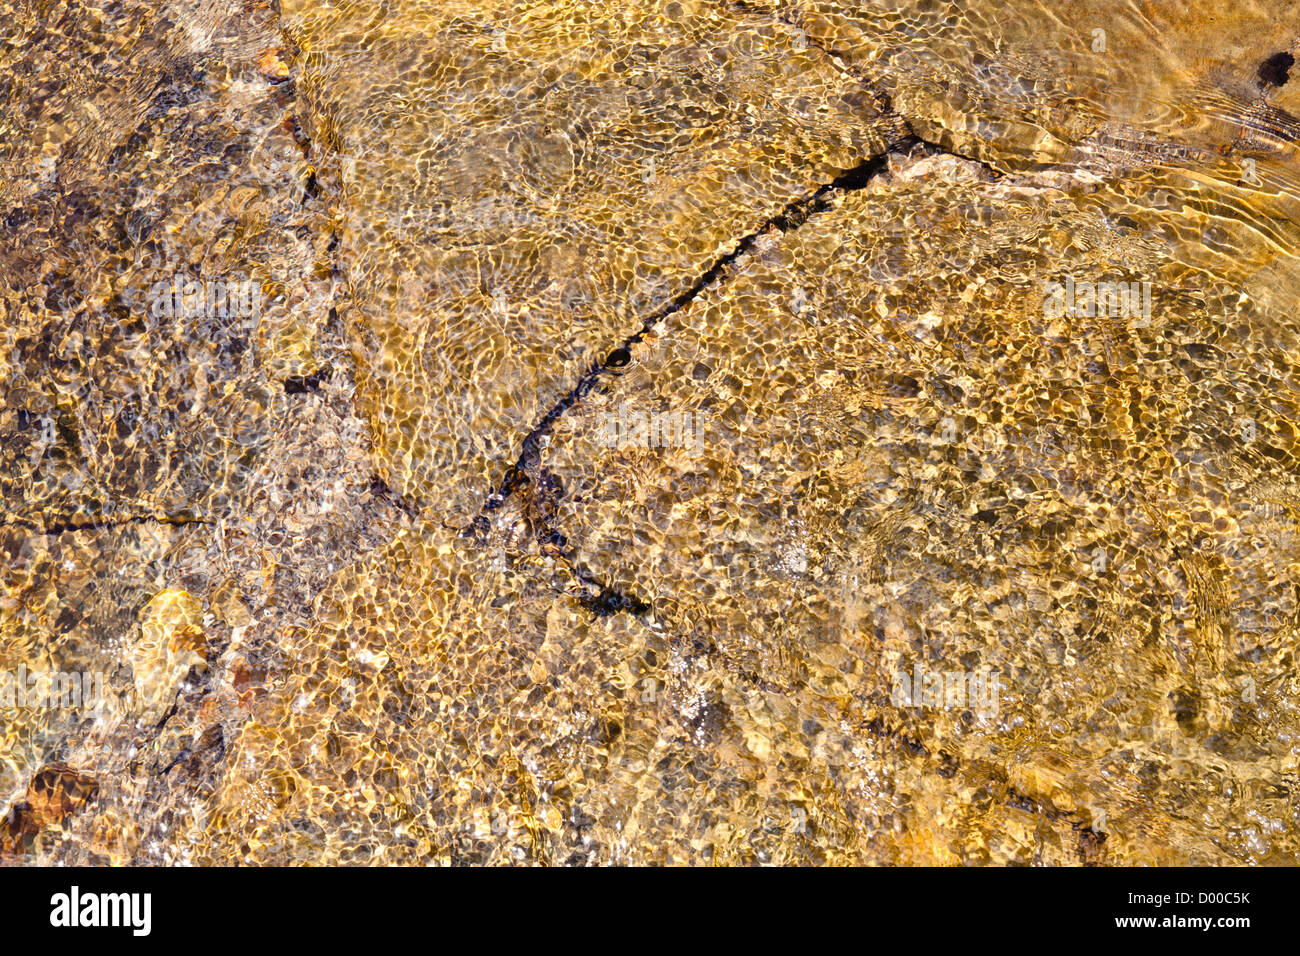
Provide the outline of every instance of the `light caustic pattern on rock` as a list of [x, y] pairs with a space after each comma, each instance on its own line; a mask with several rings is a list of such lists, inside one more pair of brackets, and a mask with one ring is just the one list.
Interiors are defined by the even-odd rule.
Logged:
[[[86, 725], [59, 718], [23, 730], [3, 784], [25, 808], [1, 837], [0, 852], [67, 861], [611, 863], [1269, 863], [1296, 862], [1297, 686], [1295, 289], [1298, 231], [1291, 3], [1244, 4], [1222, 14], [1187, 13], [1182, 4], [966, 5], [815, 3], [570, 3], [291, 3], [265, 23], [218, 29], [219, 12], [144, 20], [155, 47], [233, 75], [169, 106], [207, 119], [271, 92], [263, 118], [222, 134], [265, 151], [222, 153], [260, 198], [238, 202], [204, 172], [184, 196], [140, 200], [124, 236], [94, 236], [95, 213], [5, 253], [20, 281], [7, 280], [6, 414], [15, 416], [4, 476], [18, 502], [6, 532], [5, 661], [100, 655], [118, 667], [109, 712]], [[132, 260], [149, 240], [169, 257], [257, 275], [276, 311], [249, 325], [258, 346], [216, 365], [198, 332], [181, 333], [169, 364], [121, 335], [154, 328], [139, 298], [157, 272], [117, 266], [119, 294], [57, 264], [89, 250]], [[75, 161], [100, 127], [74, 114], [46, 145], [30, 130], [0, 153], [19, 226], [74, 179], [42, 180], [41, 155]], [[55, 305], [84, 313], [81, 349], [143, 384], [73, 402], [81, 369], [46, 332]], [[145, 394], [174, 424], [91, 457], [70, 441]], [[1151, 307], [1127, 316], [1051, 308], [1049, 289], [1108, 282], [1144, 285]], [[153, 134], [161, 156], [179, 131], [146, 128], [122, 170], [184, 183], [185, 158], [138, 159]], [[152, 115], [136, 80], [86, 94], [102, 115]], [[59, 615], [95, 581], [126, 568], [79, 630]], [[24, 33], [28, 50], [93, 46], [85, 25]], [[228, 244], [186, 230], [230, 200]], [[123, 76], [156, 75], [154, 58], [121, 56]], [[255, 403], [254, 416], [217, 402], [212, 388]], [[111, 530], [81, 528], [84, 515], [132, 522]], [[109, 179], [107, 202], [120, 202], [130, 180]], [[636, 422], [677, 423], [653, 437]]]
[[[349, 374], [321, 375], [343, 344], [330, 338], [330, 236], [311, 179], [272, 4], [233, 0], [192, 10], [165, 4], [21, 4], [4, 10], [0, 92], [0, 496], [3, 500], [0, 671], [102, 673], [109, 698], [98, 719], [79, 709], [0, 705], [0, 797], [7, 811], [0, 851], [49, 860], [167, 861], [184, 851], [166, 834], [189, 810], [220, 749], [223, 727], [237, 728], [277, 653], [277, 631], [309, 616], [309, 602], [337, 568], [387, 535], [365, 529], [367, 479], [360, 423], [350, 418]], [[31, 801], [34, 780], [54, 786], [79, 774], [94, 776], [94, 801]], [[178, 310], [158, 297], [176, 283], [204, 291]], [[323, 379], [320, 395], [295, 395], [294, 384]], [[51, 807], [80, 808], [70, 820]], [[211, 646], [199, 647], [193, 618]]]
[[360, 405], [372, 425], [385, 478], [423, 507], [464, 522], [478, 509], [515, 444], [572, 382], [651, 312], [669, 302], [740, 237], [790, 202], [901, 137], [901, 121], [883, 114], [875, 96], [775, 18], [756, 23], [711, 4], [522, 4], [517, 7], [383, 2], [285, 10], [301, 54], [303, 95], [314, 105], [314, 137], [338, 148], [342, 256], [353, 296], [349, 321], [360, 357]]

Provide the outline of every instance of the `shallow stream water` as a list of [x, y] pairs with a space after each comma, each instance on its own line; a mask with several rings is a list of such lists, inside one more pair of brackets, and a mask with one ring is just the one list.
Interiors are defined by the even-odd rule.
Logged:
[[[20, 863], [513, 863], [1274, 864], [1299, 862], [1300, 394], [1297, 365], [1300, 3], [1240, 3], [1213, 13], [1170, 2], [415, 2], [0, 2], [0, 802], [0, 859]], [[94, 702], [6, 701], [3, 674], [75, 674]]]

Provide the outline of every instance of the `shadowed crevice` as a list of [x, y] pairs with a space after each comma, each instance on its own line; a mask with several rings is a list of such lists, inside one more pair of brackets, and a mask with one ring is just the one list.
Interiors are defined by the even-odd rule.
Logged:
[[95, 518], [89, 517], [82, 518], [76, 517], [60, 518], [45, 524], [41, 519], [30, 516], [14, 516], [14, 523], [33, 527], [36, 535], [55, 536], [65, 533], [73, 533], [121, 528], [132, 524], [155, 523], [177, 527], [208, 526], [213, 524], [213, 520], [178, 516], [145, 514], [116, 517]]
[[[640, 328], [607, 353], [606, 357], [593, 363], [568, 393], [553, 405], [523, 440], [521, 452], [468, 527], [461, 532], [462, 536], [484, 538], [489, 528], [489, 515], [502, 507], [517, 492], [531, 487], [540, 467], [542, 439], [550, 433], [558, 419], [601, 385], [604, 377], [616, 378], [631, 361], [631, 350], [664, 319], [688, 306], [699, 296], [722, 281], [730, 266], [753, 250], [760, 237], [774, 232], [787, 233], [798, 229], [813, 216], [830, 208], [832, 193], [860, 190], [887, 169], [889, 152], [912, 147], [921, 141], [910, 135], [895, 141], [887, 150], [864, 161], [788, 204], [734, 244], [733, 249], [716, 260], [688, 287], [643, 320]], [[639, 617], [652, 610], [649, 602], [611, 588], [578, 562], [566, 536], [553, 526], [544, 501], [548, 496], [530, 493], [526, 507], [534, 536], [545, 552], [567, 563], [578, 580], [592, 591], [577, 598], [583, 607], [599, 617], [627, 612]]]
[[686, 307], [707, 290], [719, 283], [733, 263], [750, 252], [761, 237], [775, 230], [784, 233], [798, 229], [813, 216], [829, 208], [832, 193], [860, 190], [886, 169], [889, 153], [919, 144], [919, 138], [909, 135], [896, 141], [885, 151], [862, 162], [804, 196], [788, 203], [780, 212], [764, 221], [753, 231], [741, 238], [730, 251], [711, 264], [690, 286], [643, 320], [640, 328], [611, 350], [604, 359], [594, 362], [568, 393], [552, 406], [523, 440], [521, 453], [463, 534], [467, 536], [486, 531], [487, 515], [497, 510], [517, 491], [532, 480], [530, 476], [539, 465], [541, 441], [564, 414], [600, 385], [604, 376], [616, 376], [631, 362], [631, 348], [642, 341], [662, 320]]

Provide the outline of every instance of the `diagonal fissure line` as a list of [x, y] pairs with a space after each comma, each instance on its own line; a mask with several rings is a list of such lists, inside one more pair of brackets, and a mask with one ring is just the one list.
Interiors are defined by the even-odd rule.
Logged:
[[835, 62], [839, 69], [861, 85], [869, 93], [883, 113], [897, 117], [906, 132], [906, 136], [939, 152], [966, 161], [975, 163], [997, 178], [1003, 174], [987, 162], [976, 157], [967, 155], [917, 133], [914, 122], [901, 112], [895, 109], [891, 95], [866, 75], [860, 66], [848, 59], [840, 52], [819, 42], [813, 38], [797, 17], [787, 14], [778, 14], [776, 20], [800, 32], [807, 44]]
[[70, 532], [74, 533], [122, 528], [131, 524], [154, 523], [178, 527], [207, 526], [212, 524], [212, 520], [168, 515], [136, 514], [130, 515], [97, 518], [91, 517], [80, 519], [76, 517], [57, 519], [47, 524], [36, 517], [25, 515], [12, 515], [12, 523], [22, 525], [30, 525], [38, 529], [34, 533], [41, 536], [55, 536]]
[[791, 201], [778, 213], [764, 221], [753, 231], [741, 238], [730, 251], [711, 264], [690, 286], [643, 320], [640, 328], [626, 338], [603, 359], [593, 362], [570, 391], [552, 406], [523, 440], [521, 453], [464, 533], [468, 535], [485, 531], [490, 513], [497, 510], [517, 491], [531, 480], [529, 476], [539, 463], [541, 442], [564, 414], [600, 385], [603, 377], [616, 375], [631, 361], [631, 350], [664, 319], [683, 309], [706, 291], [720, 282], [730, 266], [753, 249], [760, 238], [774, 229], [784, 233], [798, 229], [812, 216], [831, 207], [827, 198], [836, 191], [847, 192], [863, 188], [887, 167], [889, 153], [915, 145], [921, 140], [910, 134], [892, 142], [886, 150], [848, 170], [804, 196]]
[[[713, 262], [690, 286], [644, 319], [639, 329], [627, 337], [602, 360], [594, 362], [566, 395], [553, 405], [523, 440], [521, 453], [463, 535], [486, 535], [490, 513], [500, 508], [515, 492], [532, 484], [532, 475], [540, 465], [541, 442], [562, 416], [601, 384], [603, 376], [615, 376], [631, 361], [631, 351], [659, 322], [688, 306], [703, 293], [723, 281], [731, 265], [754, 249], [760, 238], [774, 230], [785, 233], [798, 229], [814, 215], [830, 208], [830, 194], [861, 189], [887, 168], [890, 151], [909, 148], [919, 141], [907, 135], [893, 142], [886, 150], [848, 170], [804, 196], [790, 202], [735, 244], [732, 250]], [[568, 565], [580, 584], [592, 592], [579, 597], [579, 603], [599, 617], [626, 612], [638, 617], [651, 610], [651, 603], [609, 586], [577, 560], [575, 549], [551, 521], [551, 516], [541, 514], [545, 489], [530, 498], [536, 536], [544, 551]]]

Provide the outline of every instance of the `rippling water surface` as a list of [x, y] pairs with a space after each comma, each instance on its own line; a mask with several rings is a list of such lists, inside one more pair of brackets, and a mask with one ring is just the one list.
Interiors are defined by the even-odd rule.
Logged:
[[[1213, 13], [1173, 3], [620, 2], [8, 2], [0, 29], [0, 553], [1, 858], [18, 863], [516, 863], [1279, 864], [1298, 860], [1300, 407], [1297, 372], [1300, 200], [1297, 3], [1240, 3]], [[94, 704], [6, 699], [4, 675], [75, 674]]]

